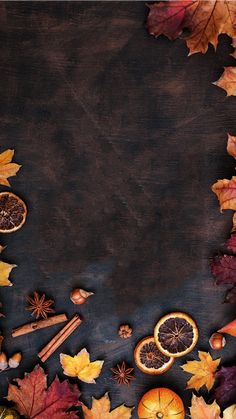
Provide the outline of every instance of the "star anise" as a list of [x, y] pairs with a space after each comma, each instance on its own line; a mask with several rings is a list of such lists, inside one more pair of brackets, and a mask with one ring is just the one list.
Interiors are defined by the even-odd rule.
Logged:
[[35, 291], [33, 297], [27, 297], [27, 302], [28, 300], [29, 306], [25, 309], [32, 312], [31, 314], [35, 316], [37, 320], [39, 317], [43, 317], [45, 319], [47, 318], [47, 314], [50, 313], [54, 313], [55, 311], [50, 307], [54, 302], [54, 301], [50, 299], [46, 299], [45, 294], [41, 295], [37, 292]]
[[128, 368], [126, 365], [124, 361], [123, 360], [122, 364], [116, 364], [118, 365], [114, 368], [110, 368], [113, 373], [113, 379], [117, 381], [119, 385], [130, 385], [130, 381], [136, 380], [135, 379], [135, 378], [132, 374], [134, 368]]

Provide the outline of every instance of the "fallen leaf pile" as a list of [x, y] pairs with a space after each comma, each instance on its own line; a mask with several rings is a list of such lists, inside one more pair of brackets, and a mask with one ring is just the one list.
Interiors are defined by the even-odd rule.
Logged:
[[25, 375], [24, 379], [15, 379], [17, 385], [11, 383], [9, 386], [7, 399], [15, 404], [15, 407], [19, 413], [28, 419], [47, 419], [51, 418], [70, 419], [76, 419], [78, 417], [75, 411], [71, 412], [66, 411], [72, 407], [78, 406], [81, 404], [78, 399], [80, 395], [80, 392], [77, 385], [72, 385], [65, 381], [61, 383], [57, 377], [47, 389], [47, 377], [42, 368], [38, 366], [30, 373]]
[[90, 355], [84, 347], [78, 354], [73, 357], [65, 354], [60, 354], [60, 360], [63, 370], [64, 374], [71, 377], [77, 377], [82, 381], [90, 384], [95, 382], [95, 380], [100, 374], [104, 361], [98, 361], [90, 362]]
[[[211, 404], [207, 404], [203, 398], [204, 397], [198, 397], [194, 395], [192, 397], [192, 403], [190, 409], [191, 419], [222, 419], [220, 406], [215, 401]], [[223, 419], [234, 419], [236, 416], [235, 417], [236, 411], [236, 405], [233, 405], [224, 410], [223, 415]]]
[[[223, 284], [230, 285], [233, 287], [226, 292], [225, 302], [234, 303], [236, 302], [236, 234], [234, 233], [235, 229], [236, 213], [234, 213], [233, 220], [233, 226], [232, 231], [233, 233], [223, 246], [222, 251], [211, 260], [211, 271], [216, 280], [216, 285]], [[212, 185], [212, 190], [216, 195], [219, 201], [221, 211], [229, 209], [236, 211], [236, 176], [233, 176], [231, 180], [225, 179], [219, 180]], [[232, 157], [236, 158], [236, 137], [228, 134], [227, 151]]]
[[110, 411], [111, 407], [110, 406], [110, 400], [108, 394], [106, 393], [103, 397], [98, 400], [94, 398], [93, 398], [92, 402], [92, 406], [90, 410], [87, 406], [86, 407], [83, 403], [82, 407], [85, 419], [128, 419], [131, 417], [132, 411], [134, 409], [124, 406], [123, 404], [114, 409], [115, 410]]
[[201, 387], [206, 386], [209, 392], [215, 383], [216, 372], [221, 360], [220, 358], [215, 360], [213, 360], [210, 354], [199, 350], [198, 355], [200, 360], [189, 361], [185, 364], [180, 367], [186, 372], [193, 375], [187, 383], [187, 389], [194, 389], [198, 391]]
[[[220, 34], [226, 34], [234, 39], [232, 45], [235, 49], [236, 25], [236, 1], [232, 0], [180, 0], [178, 1], [163, 1], [149, 5], [148, 6], [150, 10], [147, 19], [147, 28], [150, 34], [156, 37], [162, 34], [166, 36], [171, 40], [182, 38], [186, 41], [187, 46], [189, 49], [189, 55], [196, 53], [206, 53], [210, 44], [216, 49], [218, 42], [218, 38]], [[232, 95], [236, 95], [236, 67], [226, 67], [220, 79], [214, 84], [226, 90], [228, 96]], [[235, 58], [235, 51], [231, 55]]]

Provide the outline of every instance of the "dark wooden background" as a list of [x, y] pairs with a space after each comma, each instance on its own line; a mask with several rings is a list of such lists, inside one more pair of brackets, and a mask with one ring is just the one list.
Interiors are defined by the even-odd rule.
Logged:
[[[12, 328], [31, 320], [30, 314], [25, 311], [26, 296], [38, 289], [55, 299], [56, 311], [71, 316], [78, 310], [69, 300], [69, 293], [76, 285], [94, 291], [96, 295], [78, 309], [84, 320], [83, 326], [49, 359], [45, 366], [51, 380], [57, 373], [63, 378], [59, 360], [59, 352], [74, 354], [86, 346], [94, 359], [105, 359], [104, 369], [96, 385], [79, 384], [84, 402], [89, 403], [92, 395], [99, 397], [109, 390], [113, 408], [124, 401], [128, 405], [137, 405], [140, 396], [147, 390], [156, 386], [169, 386], [183, 397], [187, 407], [190, 401], [190, 391], [184, 391], [187, 377], [178, 366], [188, 359], [196, 358], [198, 349], [209, 350], [208, 339], [211, 333], [235, 317], [235, 306], [222, 304], [225, 288], [214, 286], [209, 269], [209, 259], [229, 235], [232, 213], [220, 214], [217, 201], [209, 187], [216, 179], [233, 175], [235, 163], [226, 153], [227, 132], [236, 135], [235, 116], [235, 98], [226, 98], [225, 92], [211, 84], [221, 75], [223, 66], [233, 64], [229, 37], [221, 37], [217, 54], [211, 47], [206, 55], [198, 54], [188, 57], [184, 41], [169, 42], [165, 37], [156, 40], [147, 34], [145, 27], [147, 8], [143, 2], [0, 2], [0, 137], [1, 151], [9, 147], [16, 149], [15, 160], [23, 166], [17, 177], [12, 179], [12, 190], [26, 200], [29, 210], [27, 223], [19, 232], [1, 237], [1, 243], [8, 246], [1, 258], [19, 266], [12, 274], [13, 287], [1, 289], [0, 297], [6, 318], [1, 320], [0, 326], [6, 338], [5, 350], [9, 355], [19, 349], [23, 354], [23, 362], [17, 370], [1, 374], [1, 397], [6, 395], [8, 382], [15, 377], [21, 377], [38, 363], [37, 353], [61, 326], [14, 339], [10, 335]], [[154, 325], [160, 316], [173, 310], [183, 310], [194, 316], [200, 328], [200, 341], [193, 353], [177, 362], [169, 372], [157, 378], [143, 374], [135, 369], [136, 381], [128, 388], [119, 386], [110, 379], [110, 368], [123, 359], [133, 365], [133, 348], [139, 339], [152, 333]], [[132, 339], [124, 342], [116, 336], [119, 323], [130, 323], [134, 330]], [[230, 338], [221, 355], [225, 364], [233, 362], [236, 347], [235, 340]]]

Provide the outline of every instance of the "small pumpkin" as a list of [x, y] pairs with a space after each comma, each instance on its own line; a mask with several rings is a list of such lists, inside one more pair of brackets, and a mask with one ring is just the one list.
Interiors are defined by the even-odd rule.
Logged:
[[184, 419], [185, 415], [184, 406], [182, 399], [173, 391], [167, 388], [156, 388], [151, 390], [144, 394], [139, 403], [138, 408], [138, 415], [139, 419]]
[[14, 409], [3, 406], [0, 406], [0, 418], [3, 419], [20, 419], [20, 417], [16, 411]]

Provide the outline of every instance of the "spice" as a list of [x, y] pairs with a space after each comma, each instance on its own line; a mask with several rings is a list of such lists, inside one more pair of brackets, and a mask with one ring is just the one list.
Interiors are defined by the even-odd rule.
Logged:
[[220, 350], [225, 346], [226, 342], [226, 340], [224, 336], [220, 333], [217, 332], [212, 334], [209, 340], [209, 343], [212, 349], [216, 350]]
[[32, 311], [32, 315], [36, 316], [36, 319], [40, 317], [42, 317], [46, 320], [48, 313], [53, 313], [56, 311], [51, 308], [51, 306], [54, 302], [54, 301], [50, 299], [46, 299], [45, 294], [41, 295], [37, 292], [34, 292], [34, 296], [32, 297], [27, 297], [27, 302], [28, 300], [29, 306], [25, 310]]
[[88, 298], [92, 295], [94, 295], [94, 293], [93, 292], [89, 292], [85, 290], [78, 288], [77, 288], [73, 290], [70, 295], [70, 298], [73, 303], [77, 305], [81, 305], [85, 303]]
[[123, 360], [122, 364], [117, 364], [117, 366], [116, 367], [111, 369], [111, 370], [113, 373], [113, 379], [117, 381], [119, 385], [129, 385], [131, 380], [132, 381], [136, 379], [134, 377], [132, 374], [134, 368], [129, 368], [127, 367], [125, 362]]
[[118, 333], [121, 338], [124, 339], [130, 338], [132, 335], [132, 328], [128, 325], [121, 325], [119, 328]]
[[66, 315], [65, 314], [61, 314], [59, 315], [52, 316], [49, 318], [45, 319], [28, 323], [15, 329], [13, 329], [12, 333], [12, 337], [15, 337], [27, 334], [41, 329], [55, 325], [59, 323], [66, 322], [64, 321], [68, 320]]

